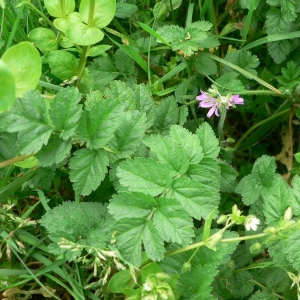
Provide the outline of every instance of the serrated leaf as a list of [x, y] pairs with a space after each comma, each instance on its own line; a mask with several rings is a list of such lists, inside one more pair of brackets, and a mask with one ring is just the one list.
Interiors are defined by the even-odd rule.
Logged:
[[29, 91], [31, 92], [26, 93], [23, 99], [21, 100], [18, 99], [15, 104], [12, 108], [10, 113], [6, 116], [7, 128], [8, 132], [18, 132], [17, 146], [20, 152], [27, 155], [38, 152], [43, 145], [47, 143], [52, 131], [53, 130], [49, 124], [49, 119], [48, 119], [46, 102], [39, 93], [34, 91]]
[[64, 160], [70, 153], [72, 146], [71, 140], [67, 140], [65, 141], [60, 138], [56, 135], [52, 135], [49, 140], [46, 146], [45, 146], [36, 154], [36, 158], [39, 160], [40, 165], [46, 167], [46, 166], [50, 166], [54, 164], [57, 164]]
[[190, 272], [186, 272], [180, 276], [180, 281], [179, 290], [186, 299], [201, 300], [205, 299], [206, 300], [210, 299], [211, 300], [215, 299], [210, 293], [212, 289], [211, 285], [213, 281], [215, 276], [217, 275], [218, 271], [215, 267], [210, 265], [205, 267], [198, 265], [199, 266], [194, 266]]
[[293, 178], [292, 183], [292, 187], [293, 187], [292, 191], [292, 195], [293, 195], [288, 201], [289, 206], [293, 209], [293, 213], [298, 216], [300, 213], [300, 179], [299, 175], [297, 175]]
[[189, 165], [189, 161], [184, 148], [176, 141], [170, 137], [166, 137], [159, 135], [151, 135], [144, 140], [144, 144], [148, 146], [155, 155], [159, 161], [161, 163], [167, 167], [171, 171], [172, 176], [176, 176], [184, 174], [187, 170]]
[[300, 253], [299, 249], [300, 245], [300, 232], [298, 231], [297, 231], [290, 235], [288, 239], [284, 241], [284, 253], [286, 256], [289, 262], [297, 271], [298, 273], [300, 270]]
[[[254, 69], [257, 68], [259, 64], [259, 60], [256, 55], [252, 55], [250, 51], [235, 50], [225, 54], [227, 55], [223, 58], [227, 61], [242, 68], [243, 69], [255, 75], [257, 75], [257, 71]], [[224, 70], [225, 70], [229, 72], [231, 71], [231, 68], [225, 65], [224, 66]]]
[[110, 101], [119, 102], [119, 106], [124, 108], [126, 111], [129, 110], [135, 110], [135, 103], [134, 94], [133, 90], [124, 83], [125, 82], [117, 81], [116, 80], [112, 82], [111, 83], [104, 93], [108, 101]]
[[193, 224], [192, 220], [187, 212], [181, 208], [181, 206], [179, 202], [173, 199], [168, 199], [163, 197], [161, 198], [157, 198], [156, 200], [158, 204], [156, 209], [154, 213], [153, 220], [155, 226], [159, 232], [160, 236], [166, 241], [176, 243], [183, 245], [187, 245], [191, 243], [194, 235], [193, 228]]
[[266, 187], [270, 187], [273, 183], [273, 181], [275, 177], [276, 165], [275, 159], [276, 158], [265, 155], [264, 155], [257, 159], [253, 166], [252, 173], [254, 175], [260, 180], [262, 185]]
[[245, 271], [238, 272], [234, 272], [230, 278], [229, 279], [229, 284], [230, 282], [229, 289], [230, 289], [232, 293], [234, 298], [242, 298], [247, 296], [251, 294], [254, 288], [254, 283], [251, 281], [252, 277], [249, 271]]
[[268, 51], [271, 57], [272, 57], [276, 64], [279, 64], [283, 62], [289, 54], [291, 50], [291, 46], [290, 41], [286, 40], [281, 40], [283, 41], [280, 41], [268, 43]]
[[232, 193], [234, 191], [236, 184], [237, 186], [236, 178], [238, 175], [237, 171], [232, 167], [224, 162], [220, 161], [219, 163], [221, 170], [221, 191], [224, 192]]
[[194, 65], [195, 68], [198, 73], [205, 76], [209, 75], [213, 75], [217, 74], [218, 70], [216, 62], [209, 58], [210, 57], [203, 56], [200, 54], [199, 56], [195, 58]]
[[[132, 58], [126, 54], [123, 50], [119, 49], [118, 49], [115, 54], [115, 63], [116, 67], [120, 73], [131, 75], [134, 74], [135, 68], [135, 64]], [[124, 2], [123, 4], [125, 4]]]
[[88, 68], [89, 73], [93, 79], [94, 81], [93, 89], [96, 90], [100, 90], [98, 91], [104, 92], [105, 88], [119, 75], [109, 56], [100, 56], [94, 60]]
[[152, 196], [137, 192], [122, 192], [118, 194], [115, 194], [112, 198], [108, 207], [109, 212], [113, 215], [116, 220], [127, 218], [142, 218], [148, 216], [151, 212], [153, 207], [157, 207], [158, 205], [156, 200]]
[[163, 241], [151, 222], [141, 218], [126, 218], [116, 222], [114, 227], [117, 232], [116, 241], [117, 246], [123, 258], [127, 261], [138, 267], [141, 263], [141, 248], [142, 242], [148, 255], [152, 260], [158, 260], [162, 259], [165, 250], [164, 248]]
[[215, 135], [215, 134], [212, 128], [208, 123], [204, 122], [199, 127], [196, 132], [196, 134], [200, 141], [200, 143], [203, 149], [204, 155], [204, 157], [216, 158], [219, 154], [220, 149], [219, 144], [219, 142]]
[[128, 111], [123, 113], [121, 118], [122, 120], [122, 125], [118, 127], [114, 134], [114, 136], [109, 142], [108, 146], [116, 155], [117, 159], [123, 158], [127, 158], [134, 153], [142, 142], [146, 129], [146, 114], [138, 111]]
[[262, 190], [262, 195], [264, 202], [263, 206], [264, 208], [263, 212], [266, 219], [268, 223], [273, 223], [271, 222], [281, 219], [284, 213], [288, 207], [288, 200], [292, 197], [291, 192], [286, 183], [281, 177], [277, 177], [271, 189], [266, 190]]
[[83, 105], [79, 104], [81, 97], [77, 89], [73, 87], [68, 87], [59, 91], [55, 98], [51, 101], [50, 106], [49, 114], [53, 125], [55, 126], [57, 130], [61, 131], [59, 136], [64, 140], [66, 140], [73, 136], [75, 130], [77, 126], [77, 122], [81, 116], [82, 110], [82, 106]]
[[211, 192], [206, 186], [199, 182], [195, 182], [188, 178], [178, 178], [173, 181], [172, 187], [171, 187], [166, 194], [166, 197], [170, 198], [174, 198], [179, 201], [184, 209], [193, 217], [197, 219], [201, 219], [202, 218], [206, 219], [209, 214], [212, 210], [217, 209], [219, 201], [220, 196], [215, 193]]
[[119, 178], [121, 184], [129, 188], [129, 190], [134, 191], [142, 192], [149, 195], [156, 196], [164, 192], [167, 188], [171, 186], [172, 180], [170, 175], [170, 171], [163, 165], [156, 161], [152, 159], [148, 159], [139, 157], [135, 157], [134, 159], [127, 160], [120, 163], [117, 169], [117, 175]]
[[278, 76], [277, 79], [280, 84], [290, 89], [294, 88], [295, 86], [299, 84], [300, 76], [300, 70], [297, 64], [293, 61], [289, 61], [287, 64], [287, 68], [281, 68], [281, 70], [282, 76]]
[[93, 149], [97, 149], [106, 146], [108, 142], [112, 139], [116, 130], [121, 122], [120, 115], [122, 114], [122, 110], [117, 102], [104, 100], [99, 102], [95, 103], [92, 110], [85, 110], [81, 116], [79, 120], [77, 129], [76, 133], [81, 141], [86, 142], [88, 148]]
[[184, 148], [185, 154], [188, 158], [190, 164], [197, 164], [203, 159], [204, 155], [202, 146], [200, 145], [200, 141], [198, 137], [186, 129], [182, 127], [177, 125], [173, 125], [170, 129], [170, 137], [176, 141], [182, 147]]
[[240, 75], [238, 73], [234, 72], [228, 72], [220, 76], [216, 81], [216, 86], [218, 87], [219, 91], [222, 95], [231, 94], [239, 94], [245, 91], [245, 88], [242, 82], [238, 79], [236, 78]]
[[55, 167], [51, 166], [52, 167], [43, 167], [45, 168], [39, 167], [37, 170], [30, 179], [28, 183], [28, 185], [32, 188], [36, 188], [44, 190], [49, 190], [53, 181], [55, 173]]
[[269, 290], [260, 290], [262, 291], [258, 291], [253, 294], [249, 299], [250, 300], [276, 300], [279, 298], [273, 294], [274, 293], [267, 291]]
[[128, 3], [120, 2], [118, 2], [116, 6], [116, 8], [115, 17], [120, 18], [128, 18], [138, 10], [138, 8], [136, 5]]
[[155, 121], [153, 126], [156, 131], [161, 132], [167, 131], [170, 127], [170, 126], [178, 123], [179, 115], [179, 110], [176, 101], [175, 97], [171, 96], [163, 100], [159, 105], [155, 107], [156, 112], [156, 116]]
[[105, 151], [103, 149], [93, 150], [85, 148], [86, 149], [81, 149], [74, 152], [74, 156], [70, 160], [69, 166], [70, 168], [70, 179], [73, 184], [75, 191], [81, 195], [88, 195], [99, 186], [101, 182], [104, 178], [107, 171], [107, 166], [109, 165], [109, 161]]

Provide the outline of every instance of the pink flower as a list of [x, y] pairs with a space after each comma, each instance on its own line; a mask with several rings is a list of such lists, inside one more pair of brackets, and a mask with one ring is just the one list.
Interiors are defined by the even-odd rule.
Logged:
[[218, 111], [220, 108], [220, 106], [225, 108], [228, 109], [231, 107], [235, 107], [235, 105], [240, 105], [244, 104], [244, 99], [239, 97], [239, 95], [232, 95], [230, 94], [226, 96], [221, 96], [217, 90], [211, 89], [209, 90], [212, 92], [213, 96], [217, 95], [217, 99], [211, 96], [207, 93], [201, 90], [201, 94], [196, 97], [196, 100], [199, 100], [200, 102], [198, 107], [205, 108], [210, 108], [208, 112], [207, 117], [210, 118], [215, 112], [215, 115], [219, 117], [220, 116]]
[[215, 112], [215, 115], [219, 117], [220, 116], [218, 112], [219, 103], [218, 102], [216, 98], [211, 97], [201, 90], [201, 94], [195, 98], [200, 101], [198, 108], [199, 107], [206, 108], [210, 108], [210, 110], [208, 112], [207, 117], [210, 118]]

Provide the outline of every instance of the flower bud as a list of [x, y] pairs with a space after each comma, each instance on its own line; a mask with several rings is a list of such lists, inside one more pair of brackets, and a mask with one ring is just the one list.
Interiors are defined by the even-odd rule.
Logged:
[[289, 220], [291, 221], [286, 222], [284, 226], [283, 225], [283, 229], [287, 230], [292, 228], [296, 223], [294, 220]]
[[284, 216], [284, 220], [289, 221], [292, 219], [293, 215], [291, 207], [288, 207], [286, 211], [285, 212]]
[[274, 227], [268, 227], [262, 232], [269, 234], [274, 234], [276, 232], [276, 228]]
[[228, 217], [226, 215], [222, 215], [218, 218], [217, 223], [218, 224], [222, 224], [226, 222]]
[[251, 245], [250, 249], [250, 253], [255, 255], [259, 253], [261, 251], [261, 247], [262, 248], [260, 243], [257, 242], [255, 243], [252, 245]]
[[182, 273], [189, 272], [191, 269], [191, 263], [189, 262], [185, 262], [182, 267], [181, 271]]

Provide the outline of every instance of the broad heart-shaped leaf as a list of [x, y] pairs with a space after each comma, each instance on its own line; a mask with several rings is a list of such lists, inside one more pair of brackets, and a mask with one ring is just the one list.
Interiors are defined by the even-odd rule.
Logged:
[[123, 258], [127, 261], [133, 264], [134, 266], [139, 267], [141, 263], [141, 248], [142, 242], [144, 247], [149, 258], [155, 261], [160, 260], [163, 258], [165, 250], [163, 241], [159, 233], [151, 221], [141, 218], [126, 218], [116, 222], [114, 228], [117, 232], [116, 239], [116, 244]]
[[172, 178], [168, 169], [163, 165], [156, 161], [152, 159], [148, 159], [139, 157], [135, 157], [134, 159], [129, 159], [125, 161], [121, 162], [117, 168], [117, 175], [120, 179], [120, 183], [132, 191], [142, 192], [149, 195], [156, 196], [164, 192], [167, 188], [171, 186], [172, 182]]
[[70, 160], [70, 179], [73, 184], [75, 191], [84, 196], [89, 194], [98, 187], [105, 176], [109, 162], [106, 152], [102, 149], [97, 150], [85, 149], [80, 149], [75, 152], [73, 157]]
[[300, 245], [300, 231], [298, 230], [292, 234], [286, 241], [285, 239], [284, 248], [284, 252], [288, 260], [297, 271], [298, 272], [300, 272], [300, 253], [299, 249]]
[[193, 217], [197, 219], [201, 219], [202, 218], [206, 219], [212, 210], [217, 209], [219, 201], [220, 196], [218, 194], [214, 193], [202, 183], [193, 181], [188, 178], [178, 178], [173, 181], [172, 186], [166, 194], [166, 198], [174, 198], [179, 201], [184, 209]]
[[180, 281], [179, 290], [186, 300], [191, 299], [196, 300], [200, 300], [204, 299], [211, 300], [216, 299], [210, 293], [212, 289], [211, 285], [214, 279], [218, 272], [217, 268], [211, 265], [203, 267], [199, 265], [193, 267], [190, 271], [185, 273], [180, 276]]
[[142, 142], [142, 140], [145, 134], [146, 128], [146, 117], [145, 113], [142, 113], [138, 111], [128, 111], [123, 113], [121, 116], [122, 121], [121, 124], [114, 133], [114, 137], [109, 142], [108, 146], [116, 155], [117, 159], [123, 158], [127, 158], [134, 153]]
[[109, 211], [113, 216], [116, 220], [127, 218], [140, 218], [147, 217], [151, 212], [153, 208], [158, 206], [156, 199], [149, 195], [143, 193], [137, 192], [123, 192], [114, 195], [110, 201], [108, 208]]
[[43, 147], [36, 155], [36, 156], [39, 161], [40, 165], [46, 167], [46, 166], [50, 166], [54, 164], [57, 164], [64, 160], [70, 153], [72, 146], [71, 140], [62, 140], [59, 136], [55, 135], [51, 135], [51, 136], [46, 146]]
[[44, 4], [49, 14], [54, 17], [64, 17], [68, 15], [74, 11], [75, 7], [75, 1], [73, 0], [64, 0], [64, 7], [62, 4], [62, 0], [44, 0]]
[[76, 132], [78, 136], [79, 140], [87, 143], [87, 147], [91, 149], [97, 149], [106, 146], [108, 142], [112, 139], [116, 130], [120, 124], [122, 120], [120, 117], [122, 114], [122, 107], [116, 102], [103, 100], [94, 104], [93, 108], [90, 110], [85, 110], [81, 116], [78, 125]]
[[183, 147], [188, 158], [190, 164], [197, 164], [203, 159], [204, 155], [202, 146], [200, 144], [199, 138], [186, 129], [181, 126], [177, 125], [173, 125], [170, 129], [170, 136], [179, 144]]
[[41, 97], [40, 92], [31, 91], [26, 93], [23, 99], [21, 100], [18, 99], [15, 104], [12, 108], [10, 113], [6, 115], [7, 131], [12, 132], [18, 132], [17, 146], [20, 152], [27, 155], [38, 152], [41, 148], [43, 144], [47, 144], [49, 138], [53, 129], [50, 124], [47, 113], [47, 105], [45, 99]]
[[104, 33], [98, 28], [89, 26], [83, 23], [79, 23], [70, 22], [67, 26], [65, 33], [67, 38], [72, 42], [77, 45], [86, 46], [95, 44], [101, 41], [104, 37]]
[[0, 83], [1, 81], [0, 90], [0, 113], [3, 112], [7, 111], [11, 108], [15, 101], [16, 93], [16, 86], [14, 77], [12, 73], [6, 64], [0, 59]]
[[55, 34], [52, 30], [45, 28], [39, 27], [34, 29], [30, 32], [28, 36], [30, 40], [34, 42], [35, 46], [42, 51], [52, 51], [57, 50], [58, 46], [58, 41]]
[[199, 127], [196, 132], [196, 134], [200, 141], [200, 143], [203, 149], [204, 155], [204, 157], [216, 158], [219, 154], [220, 151], [219, 142], [215, 135], [213, 130], [209, 124], [205, 122], [199, 126]]
[[59, 136], [63, 139], [66, 140], [73, 136], [75, 130], [77, 126], [77, 122], [81, 116], [82, 110], [82, 106], [83, 105], [79, 104], [81, 97], [77, 89], [73, 87], [67, 87], [58, 92], [55, 98], [51, 101], [49, 114], [53, 125], [55, 126], [57, 130], [61, 131]]
[[27, 92], [36, 88], [41, 75], [42, 65], [41, 59], [38, 50], [29, 42], [22, 42], [18, 44], [11, 47], [3, 54], [2, 59], [7, 66], [14, 77], [16, 86], [16, 97], [21, 97]]
[[170, 199], [163, 197], [155, 199], [158, 204], [154, 213], [153, 220], [154, 224], [160, 235], [165, 241], [170, 242], [177, 243], [183, 245], [189, 245], [192, 241], [192, 237], [194, 237], [193, 224], [192, 218], [189, 215], [185, 210], [183, 210], [178, 200]]
[[262, 197], [264, 201], [263, 207], [264, 207], [263, 213], [266, 218], [267, 222], [270, 223], [277, 220], [277, 221], [281, 218], [288, 207], [288, 200], [292, 197], [291, 190], [287, 185], [287, 184], [281, 177], [277, 177], [274, 181], [273, 187], [267, 190], [265, 188], [262, 192]]
[[144, 144], [148, 146], [157, 158], [158, 158], [159, 162], [166, 166], [169, 169], [172, 176], [178, 176], [186, 173], [189, 166], [189, 161], [184, 149], [177, 141], [168, 136], [155, 135], [151, 135], [144, 140]]
[[219, 163], [221, 171], [221, 191], [224, 192], [232, 193], [237, 185], [236, 178], [238, 175], [237, 171], [234, 168], [222, 161], [219, 162]]
[[[97, 0], [93, 1], [95, 4], [93, 11], [94, 12], [93, 21], [93, 26], [99, 28], [103, 28], [107, 26], [112, 20], [115, 14], [116, 8], [116, 0]], [[80, 5], [79, 12], [83, 21], [87, 24], [88, 24], [89, 15], [91, 2], [90, 0], [81, 0]]]
[[77, 74], [77, 70], [78, 62], [73, 54], [70, 53], [62, 50], [56, 50], [50, 52], [45, 55], [46, 60], [48, 63], [50, 67], [51, 71], [51, 73], [60, 79], [63, 80], [71, 79], [73, 77]]

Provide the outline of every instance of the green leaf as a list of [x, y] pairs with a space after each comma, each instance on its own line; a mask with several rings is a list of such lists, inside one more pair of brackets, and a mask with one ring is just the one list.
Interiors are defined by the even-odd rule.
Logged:
[[0, 113], [3, 112], [7, 111], [11, 108], [15, 101], [16, 97], [16, 85], [14, 77], [12, 73], [6, 64], [0, 59], [0, 83], [1, 81], [0, 90]]
[[299, 250], [300, 244], [300, 234], [299, 230], [295, 232], [288, 238], [288, 239], [284, 241], [284, 253], [286, 256], [289, 262], [296, 270], [298, 273], [300, 270], [300, 254]]
[[103, 31], [96, 27], [91, 27], [83, 23], [73, 22], [68, 22], [68, 24], [65, 32], [67, 39], [71, 41], [72, 43], [83, 46], [87, 46], [95, 44], [99, 42], [104, 39], [104, 35]]
[[177, 243], [183, 245], [187, 245], [191, 243], [194, 236], [193, 226], [193, 222], [189, 215], [186, 211], [182, 209], [180, 203], [174, 199], [170, 199], [162, 197], [156, 199], [158, 204], [154, 213], [153, 220], [154, 224], [156, 228], [159, 232], [160, 236], [167, 242]]
[[91, 57], [99, 56], [100, 55], [109, 50], [112, 46], [110, 45], [98, 45], [93, 47], [92, 47], [88, 50], [88, 54], [87, 55]]
[[140, 218], [147, 217], [151, 212], [153, 208], [158, 206], [156, 200], [152, 196], [137, 192], [121, 192], [120, 194], [115, 194], [112, 198], [108, 207], [109, 212], [113, 215], [114, 219], [118, 220], [126, 218]]
[[186, 129], [181, 126], [176, 125], [172, 125], [170, 129], [170, 137], [179, 144], [183, 148], [185, 152], [185, 156], [187, 156], [190, 164], [197, 164], [203, 159], [204, 155], [202, 146], [200, 144], [199, 138]]
[[201, 54], [195, 58], [194, 62], [194, 66], [197, 72], [202, 75], [206, 76], [209, 75], [213, 75], [217, 74], [218, 70], [217, 65], [213, 60], [208, 57], [202, 56]]
[[264, 155], [257, 159], [253, 166], [252, 173], [254, 175], [258, 178], [260, 179], [262, 185], [266, 187], [270, 187], [273, 183], [274, 177], [275, 179], [276, 165], [275, 159], [276, 158], [265, 155]]
[[282, 76], [278, 76], [277, 79], [280, 84], [285, 86], [286, 88], [291, 89], [298, 85], [299, 84], [300, 76], [300, 70], [297, 64], [293, 61], [289, 61], [288, 63], [287, 61], [287, 68], [281, 68], [281, 70]]
[[289, 40], [282, 40], [280, 41], [279, 41], [268, 43], [268, 51], [271, 57], [272, 57], [276, 64], [279, 64], [283, 62], [292, 50], [291, 48], [291, 44]]
[[21, 100], [17, 100], [11, 111], [6, 117], [6, 121], [8, 122], [8, 126], [7, 130], [10, 132], [18, 132], [17, 146], [20, 152], [27, 155], [38, 152], [45, 143], [46, 145], [53, 129], [51, 128], [47, 113], [47, 105], [45, 99], [40, 96], [39, 92], [32, 91], [25, 94], [24, 98]]
[[287, 184], [281, 177], [277, 177], [271, 189], [265, 190], [262, 191], [262, 196], [264, 201], [263, 205], [264, 209], [263, 212], [266, 219], [268, 223], [279, 220], [283, 216], [285, 212], [288, 207], [288, 200], [292, 197], [290, 188], [288, 188]]
[[49, 140], [46, 146], [43, 147], [36, 155], [36, 157], [39, 161], [40, 165], [46, 167], [46, 166], [50, 166], [54, 164], [57, 164], [64, 160], [70, 153], [72, 146], [71, 140], [63, 140], [59, 137], [56, 135], [52, 135]]
[[99, 57], [94, 60], [88, 68], [88, 70], [91, 76], [94, 80], [94, 90], [98, 90], [102, 92], [104, 92], [105, 89], [107, 85], [113, 81], [119, 74], [113, 64], [110, 58], [108, 56], [106, 57]]
[[123, 158], [127, 158], [135, 152], [142, 142], [147, 127], [146, 124], [146, 117], [145, 113], [142, 113], [138, 111], [129, 111], [123, 113], [121, 117], [122, 125], [118, 127], [114, 134], [114, 136], [109, 142], [108, 146], [116, 155], [117, 159]]
[[49, 114], [53, 125], [55, 126], [57, 130], [61, 131], [59, 136], [63, 139], [66, 140], [73, 136], [77, 126], [77, 122], [81, 116], [82, 110], [82, 106], [83, 105], [79, 104], [81, 97], [77, 89], [73, 87], [68, 87], [59, 91], [55, 98], [51, 101]]
[[49, 52], [45, 56], [46, 60], [48, 63], [50, 67], [52, 74], [59, 78], [59, 79], [64, 80], [70, 79], [76, 75], [77, 73], [78, 62], [73, 54], [70, 53], [62, 50], [57, 50]]
[[276, 300], [279, 298], [272, 293], [273, 292], [263, 289], [265, 290], [258, 291], [253, 294], [252, 295], [249, 299], [250, 300]]
[[163, 257], [165, 251], [163, 241], [159, 234], [159, 233], [151, 222], [141, 218], [126, 218], [116, 222], [114, 227], [117, 232], [116, 240], [116, 244], [123, 258], [137, 267], [141, 265], [141, 246], [143, 242], [144, 247], [149, 258], [153, 260], [161, 260]]
[[170, 171], [163, 165], [156, 161], [152, 159], [148, 159], [139, 157], [135, 157], [134, 159], [127, 160], [120, 163], [117, 169], [117, 175], [119, 178], [121, 184], [129, 188], [129, 190], [134, 191], [142, 192], [149, 195], [156, 196], [164, 192], [167, 188], [171, 186], [172, 180], [170, 175]]
[[49, 190], [53, 182], [54, 177], [55, 173], [55, 167], [51, 166], [52, 167], [44, 167], [46, 168], [39, 167], [35, 173], [33, 175], [28, 182], [28, 185], [32, 188], [36, 188], [44, 190]]
[[22, 42], [18, 44], [11, 47], [3, 54], [2, 59], [14, 77], [16, 86], [16, 97], [21, 97], [27, 92], [36, 88], [41, 75], [42, 65], [41, 59], [38, 50], [29, 42]]
[[138, 8], [136, 5], [128, 3], [120, 2], [119, 1], [116, 5], [116, 8], [115, 17], [120, 18], [128, 18], [138, 10]]
[[75, 191], [76, 191], [81, 195], [88, 195], [99, 186], [101, 182], [104, 178], [107, 171], [107, 167], [109, 163], [108, 157], [103, 149], [93, 150], [85, 148], [76, 151], [71, 159], [69, 164], [70, 170], [70, 179], [72, 183], [73, 181]]
[[42, 51], [46, 51], [45, 52], [57, 50], [58, 46], [58, 41], [55, 34], [52, 30], [45, 28], [39, 27], [34, 29], [30, 32], [28, 36], [34, 43], [36, 47]]
[[237, 184], [236, 182], [236, 178], [238, 175], [237, 171], [232, 167], [224, 162], [220, 161], [219, 163], [221, 170], [221, 191], [230, 193], [234, 192], [234, 190]]
[[187, 178], [178, 178], [173, 181], [172, 187], [171, 187], [166, 194], [166, 197], [170, 198], [174, 198], [179, 201], [184, 209], [193, 217], [197, 219], [201, 219], [202, 218], [206, 219], [212, 210], [217, 209], [219, 201], [220, 196], [218, 194], [211, 192], [203, 183], [193, 181]]
[[196, 134], [200, 141], [200, 143], [203, 149], [204, 155], [204, 157], [215, 158], [218, 156], [220, 151], [219, 142], [215, 135], [213, 130], [209, 124], [205, 122], [199, 126], [199, 127], [196, 132]]
[[[103, 28], [107, 26], [112, 20], [115, 14], [116, 8], [116, 0], [96, 0], [94, 1], [95, 5], [93, 9], [94, 14], [93, 15], [93, 26], [99, 28]], [[81, 0], [79, 10], [80, 15], [84, 23], [89, 24], [89, 17], [91, 2], [90, 0]]]
[[254, 287], [254, 283], [251, 281], [252, 277], [249, 271], [245, 271], [236, 272], [235, 271], [229, 279], [230, 286], [229, 287], [232, 293], [234, 298], [241, 298], [245, 297], [249, 295], [253, 292]]
[[[61, 1], [62, 0], [44, 0], [44, 4], [47, 10], [51, 16], [56, 17], [63, 17], [68, 15], [74, 11], [75, 7], [75, 1], [73, 0], [64, 0], [64, 6], [62, 6]], [[64, 7], [64, 11], [63, 9]]]
[[[256, 55], [252, 55], [250, 51], [234, 50], [235, 51], [228, 52], [224, 58], [227, 61], [238, 66], [247, 71], [255, 75], [257, 75], [257, 71], [254, 69], [257, 68], [259, 64], [259, 60]], [[224, 65], [224, 71], [230, 72], [232, 69], [226, 65]]]
[[238, 73], [234, 72], [228, 72], [220, 76], [216, 81], [216, 85], [222, 95], [233, 94], [239, 94], [244, 92], [245, 90], [244, 86], [240, 80], [239, 79], [235, 79], [240, 75]]
[[[135, 68], [134, 60], [123, 51], [124, 50], [118, 49], [115, 54], [115, 63], [116, 67], [120, 72], [121, 73], [130, 75], [134, 74]], [[125, 4], [124, 2], [123, 4]]]
[[108, 142], [112, 139], [116, 130], [120, 124], [121, 120], [120, 117], [122, 113], [122, 109], [117, 102], [113, 102], [106, 100], [102, 100], [102, 101], [95, 103], [92, 110], [85, 110], [81, 116], [79, 120], [78, 125], [76, 132], [78, 136], [79, 140], [87, 143], [87, 147], [91, 149], [97, 149], [106, 146]]
[[188, 156], [186, 154], [184, 147], [171, 137], [167, 136], [155, 135], [151, 135], [144, 140], [144, 144], [148, 146], [152, 150], [150, 151], [155, 153], [154, 157], [157, 157], [160, 163], [166, 166], [171, 172], [171, 176], [178, 176], [183, 174], [187, 171], [189, 164]]
[[131, 275], [131, 271], [128, 269], [124, 270], [121, 270], [113, 275], [110, 280], [108, 284], [108, 288], [110, 292], [115, 293], [122, 293], [123, 289], [130, 288], [134, 286], [134, 282]]
[[176, 98], [174, 96], [170, 96], [163, 100], [160, 104], [155, 107], [156, 111], [156, 118], [153, 126], [155, 130], [161, 133], [162, 132], [168, 131], [171, 126], [178, 123], [179, 115], [179, 110], [176, 102]]
[[213, 281], [215, 276], [217, 275], [218, 271], [215, 267], [210, 265], [204, 267], [200, 265], [193, 267], [190, 272], [186, 272], [180, 276], [180, 281], [179, 290], [182, 295], [184, 295], [185, 299], [201, 300], [206, 299], [215, 299], [210, 293], [212, 289], [211, 285]]
[[293, 210], [294, 215], [300, 215], [300, 179], [299, 175], [297, 175], [293, 178], [292, 183], [293, 190], [292, 188], [292, 195], [293, 195], [289, 200], [288, 198], [288, 203], [289, 205]]

